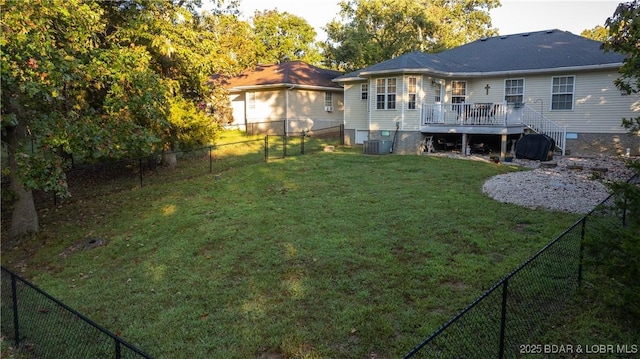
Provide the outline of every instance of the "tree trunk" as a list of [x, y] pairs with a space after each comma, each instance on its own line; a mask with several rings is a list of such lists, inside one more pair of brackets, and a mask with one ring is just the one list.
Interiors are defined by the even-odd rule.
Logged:
[[6, 127], [6, 135], [8, 147], [8, 159], [10, 170], [11, 188], [15, 195], [16, 201], [13, 208], [11, 225], [9, 231], [9, 236], [10, 240], [18, 240], [31, 237], [37, 233], [39, 229], [38, 215], [36, 210], [32, 191], [25, 189], [18, 175], [18, 166], [16, 160], [16, 154], [20, 143], [19, 139], [24, 138], [24, 129], [17, 127]]
[[164, 152], [162, 155], [162, 165], [170, 170], [174, 170], [176, 168], [177, 164], [177, 158], [175, 153], [173, 152]]

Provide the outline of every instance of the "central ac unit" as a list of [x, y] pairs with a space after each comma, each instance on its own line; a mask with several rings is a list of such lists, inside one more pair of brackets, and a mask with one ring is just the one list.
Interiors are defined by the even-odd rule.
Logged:
[[387, 154], [391, 152], [391, 147], [392, 141], [382, 140], [370, 140], [368, 141], [364, 141], [364, 154], [372, 154], [376, 155], [383, 154]]

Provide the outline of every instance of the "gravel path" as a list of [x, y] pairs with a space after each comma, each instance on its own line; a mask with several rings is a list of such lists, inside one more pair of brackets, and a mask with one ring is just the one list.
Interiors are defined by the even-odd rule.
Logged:
[[483, 192], [500, 202], [517, 204], [531, 209], [542, 208], [552, 210], [575, 213], [587, 213], [609, 196], [610, 192], [603, 183], [612, 180], [627, 180], [633, 175], [633, 171], [629, 170], [621, 158], [609, 157], [577, 158], [579, 157], [557, 157], [551, 161], [542, 163], [538, 161], [515, 159], [513, 164], [533, 168], [529, 171], [515, 172], [496, 176], [486, 181], [483, 187]]

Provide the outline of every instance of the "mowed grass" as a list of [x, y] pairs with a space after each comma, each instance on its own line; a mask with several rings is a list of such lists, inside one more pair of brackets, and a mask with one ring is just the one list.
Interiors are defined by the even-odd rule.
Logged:
[[[517, 169], [503, 165], [426, 156], [367, 156], [358, 149], [340, 149], [332, 153], [319, 153], [235, 167], [216, 175], [205, 175], [164, 184], [154, 184], [88, 200], [67, 202], [61, 207], [41, 211], [42, 233], [38, 240], [3, 250], [2, 264], [23, 274], [37, 285], [156, 358], [398, 358], [579, 218], [575, 215], [527, 209], [494, 201], [481, 192], [482, 183], [491, 176]], [[83, 249], [83, 243], [94, 236], [106, 239], [102, 247]]]

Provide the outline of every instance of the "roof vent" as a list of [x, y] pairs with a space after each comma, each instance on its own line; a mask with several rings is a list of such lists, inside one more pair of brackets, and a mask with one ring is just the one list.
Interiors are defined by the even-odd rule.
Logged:
[[481, 41], [486, 41], [487, 39], [487, 37], [484, 37], [479, 40]]
[[546, 33], [549, 34], [553, 33], [555, 31], [553, 30], [547, 30]]
[[525, 37], [530, 35], [530, 33], [523, 33], [522, 36]]
[[506, 35], [502, 36], [501, 35], [500, 39], [505, 39], [509, 37]]

